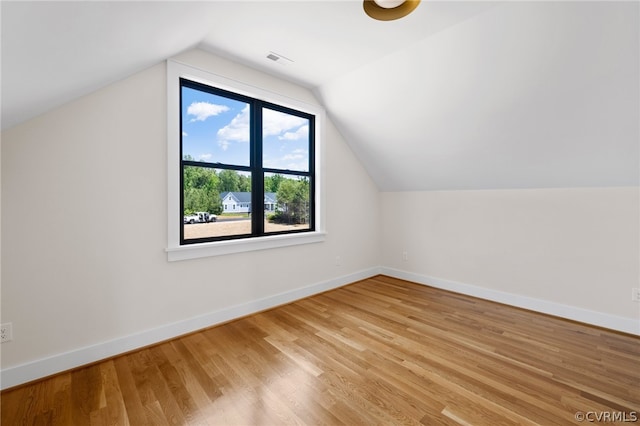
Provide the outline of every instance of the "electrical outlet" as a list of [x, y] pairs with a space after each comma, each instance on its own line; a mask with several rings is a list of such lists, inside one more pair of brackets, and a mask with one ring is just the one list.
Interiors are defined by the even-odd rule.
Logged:
[[640, 288], [632, 288], [632, 300], [638, 302], [640, 302]]
[[402, 260], [405, 262], [409, 261], [408, 260], [408, 253], [407, 251], [403, 251], [402, 256]]
[[0, 325], [0, 343], [1, 343], [7, 342], [13, 340], [12, 325], [12, 323], [5, 323]]
[[336, 256], [335, 263], [336, 266], [341, 266], [342, 264], [342, 258], [340, 256]]

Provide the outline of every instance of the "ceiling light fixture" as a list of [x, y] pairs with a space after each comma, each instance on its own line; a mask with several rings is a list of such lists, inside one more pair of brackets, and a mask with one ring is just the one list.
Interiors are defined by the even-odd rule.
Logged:
[[364, 0], [363, 5], [364, 10], [367, 15], [374, 19], [384, 21], [396, 20], [405, 16], [412, 12], [417, 7], [421, 0]]

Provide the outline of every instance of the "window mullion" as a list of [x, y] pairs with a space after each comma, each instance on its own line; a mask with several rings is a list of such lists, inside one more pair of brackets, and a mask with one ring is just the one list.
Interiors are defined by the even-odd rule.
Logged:
[[256, 100], [251, 106], [255, 109], [251, 115], [252, 121], [252, 141], [251, 146], [252, 152], [251, 156], [252, 178], [252, 206], [251, 210], [252, 232], [255, 235], [264, 235], [264, 211], [263, 207], [264, 199], [264, 177], [262, 161], [263, 155], [262, 143], [263, 135], [263, 125], [262, 102]]
[[310, 189], [309, 210], [310, 214], [309, 216], [311, 229], [316, 229], [316, 215], [312, 212], [315, 212], [316, 194], [316, 186], [315, 153], [315, 127], [316, 123], [314, 118], [310, 120], [309, 139], [309, 181]]

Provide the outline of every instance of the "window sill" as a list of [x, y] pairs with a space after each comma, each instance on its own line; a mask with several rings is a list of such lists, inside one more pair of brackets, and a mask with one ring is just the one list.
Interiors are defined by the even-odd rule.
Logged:
[[237, 240], [231, 240], [189, 245], [170, 247], [166, 249], [168, 256], [168, 261], [176, 261], [231, 254], [298, 245], [316, 243], [324, 241], [326, 233], [322, 232], [307, 232], [305, 233], [268, 236], [262, 237]]

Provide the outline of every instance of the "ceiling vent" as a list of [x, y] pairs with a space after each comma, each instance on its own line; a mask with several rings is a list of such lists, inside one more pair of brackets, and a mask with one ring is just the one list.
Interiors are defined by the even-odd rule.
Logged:
[[294, 61], [282, 55], [272, 51], [271, 51], [267, 54], [266, 58], [274, 62], [278, 63], [282, 65], [286, 65], [288, 63], [293, 63]]

